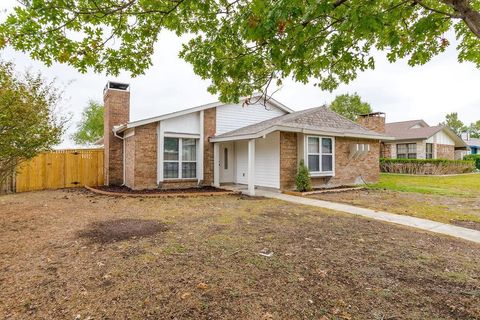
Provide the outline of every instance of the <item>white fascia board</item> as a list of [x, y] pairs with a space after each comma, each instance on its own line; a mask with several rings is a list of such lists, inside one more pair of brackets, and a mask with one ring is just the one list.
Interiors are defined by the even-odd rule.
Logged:
[[455, 147], [466, 147], [467, 145], [464, 140], [460, 137], [452, 130], [448, 127], [443, 127], [443, 129], [448, 136], [453, 139], [455, 143]]
[[209, 140], [212, 142], [220, 142], [242, 140], [259, 138], [270, 133], [275, 131], [294, 132], [300, 132], [306, 134], [319, 135], [339, 137], [347, 137], [367, 139], [387, 141], [394, 140], [394, 137], [357, 134], [341, 133], [337, 133], [326, 131], [305, 129], [285, 126], [273, 126], [253, 134], [233, 136], [229, 137], [213, 137]]

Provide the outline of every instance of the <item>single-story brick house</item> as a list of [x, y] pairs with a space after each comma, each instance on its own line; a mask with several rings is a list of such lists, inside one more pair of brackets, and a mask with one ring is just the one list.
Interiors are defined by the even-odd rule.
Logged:
[[388, 138], [384, 133], [384, 117], [365, 116], [360, 119], [364, 126], [349, 120], [335, 113], [325, 106], [295, 112], [272, 98], [245, 106], [241, 104], [226, 104], [217, 102], [133, 122], [129, 121], [130, 98], [129, 85], [109, 82], [104, 90], [105, 122], [104, 142], [106, 183], [110, 185], [125, 185], [133, 189], [192, 187], [201, 185], [244, 184], [248, 186], [249, 193], [253, 195], [257, 186], [278, 189], [293, 189], [299, 161], [303, 159], [308, 167], [315, 186], [331, 186], [375, 182], [379, 175], [380, 142]]
[[422, 159], [447, 159], [452, 160], [456, 158], [456, 150], [466, 149], [466, 145], [462, 139], [449, 128], [445, 126], [430, 126], [423, 120], [412, 120], [408, 121], [386, 123], [385, 128], [385, 134], [389, 136], [394, 137], [394, 141], [383, 142], [381, 145], [381, 155], [385, 158], [399, 158]]

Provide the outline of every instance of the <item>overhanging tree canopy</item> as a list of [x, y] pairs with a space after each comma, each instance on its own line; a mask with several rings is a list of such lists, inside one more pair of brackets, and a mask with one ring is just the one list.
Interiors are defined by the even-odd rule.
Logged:
[[267, 86], [273, 81], [280, 82], [288, 77], [303, 83], [313, 79], [323, 89], [334, 89], [342, 82], [347, 83], [356, 77], [359, 71], [374, 68], [373, 51], [378, 50], [386, 51], [390, 62], [406, 57], [411, 66], [425, 63], [450, 45], [444, 34], [453, 28], [459, 43], [457, 48], [459, 61], [470, 61], [480, 68], [480, 0], [320, 0], [316, 1], [294, 0], [50, 0], [30, 0], [17, 7], [0, 27], [0, 48], [9, 45], [49, 64], [55, 61], [68, 63], [84, 73], [88, 68], [116, 75], [123, 69], [130, 71], [134, 76], [143, 73], [152, 63], [151, 58], [160, 30], [167, 29], [179, 34], [192, 33], [194, 38], [183, 46], [180, 56], [193, 65], [195, 73], [213, 82], [208, 91], [219, 94], [222, 101], [235, 101]]

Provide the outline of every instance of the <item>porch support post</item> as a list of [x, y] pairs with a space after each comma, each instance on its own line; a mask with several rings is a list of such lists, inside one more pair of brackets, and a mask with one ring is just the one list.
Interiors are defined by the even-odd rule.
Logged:
[[251, 197], [255, 195], [255, 139], [250, 139], [248, 142], [248, 193]]
[[213, 178], [213, 186], [218, 188], [219, 186], [220, 188], [220, 176], [219, 178], [220, 172], [220, 160], [219, 147], [219, 143], [214, 143], [214, 150]]

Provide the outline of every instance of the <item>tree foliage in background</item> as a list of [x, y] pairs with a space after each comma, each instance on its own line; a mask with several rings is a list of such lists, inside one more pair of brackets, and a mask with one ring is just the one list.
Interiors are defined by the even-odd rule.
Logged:
[[470, 132], [470, 137], [475, 138], [480, 138], [480, 120], [479, 120], [475, 122], [470, 124], [469, 128], [468, 129], [469, 134]]
[[369, 103], [363, 102], [358, 94], [356, 93], [351, 95], [349, 94], [345, 94], [339, 95], [334, 99], [330, 105], [330, 108], [335, 112], [355, 122], [358, 116], [358, 115], [371, 113], [372, 109]]
[[92, 144], [104, 135], [104, 106], [96, 101], [90, 100], [87, 107], [83, 111], [81, 119], [77, 126], [76, 132], [72, 135], [72, 139], [78, 144]]
[[455, 112], [451, 113], [450, 113], [445, 116], [445, 121], [440, 123], [439, 125], [447, 126], [448, 127], [458, 135], [460, 136], [463, 133], [467, 131], [467, 128], [462, 121], [458, 118], [458, 114]]
[[351, 0], [203, 0], [109, 0], [103, 1], [81, 0], [27, 0], [20, 2], [13, 12], [0, 25], [0, 49], [8, 45], [17, 50], [30, 53], [31, 57], [43, 61], [48, 65], [56, 61], [68, 64], [85, 73], [90, 67], [97, 72], [103, 71], [116, 76], [122, 69], [130, 71], [133, 76], [144, 73], [151, 65], [154, 46], [162, 30], [170, 30], [178, 35], [191, 34], [193, 39], [184, 44], [180, 56], [193, 65], [194, 72], [203, 78], [211, 80], [210, 93], [219, 93], [221, 101], [236, 101], [259, 90], [265, 92], [270, 84], [281, 85], [283, 79], [292, 77], [296, 81], [304, 83], [311, 80], [323, 89], [331, 90], [356, 78], [358, 72], [375, 67], [373, 55], [377, 50], [386, 52], [388, 60], [393, 62], [405, 57], [411, 66], [424, 64], [451, 45], [445, 35], [449, 30], [453, 30], [458, 41], [457, 49], [459, 61], [470, 61], [480, 68], [480, 0], [377, 0], [373, 1]]
[[0, 182], [4, 181], [13, 171], [18, 164], [25, 160], [31, 159], [41, 151], [49, 150], [52, 146], [60, 142], [66, 119], [57, 115], [58, 102], [61, 98], [61, 93], [55, 86], [53, 82], [48, 82], [39, 74], [26, 73], [22, 76], [15, 75], [13, 63], [0, 62]]

